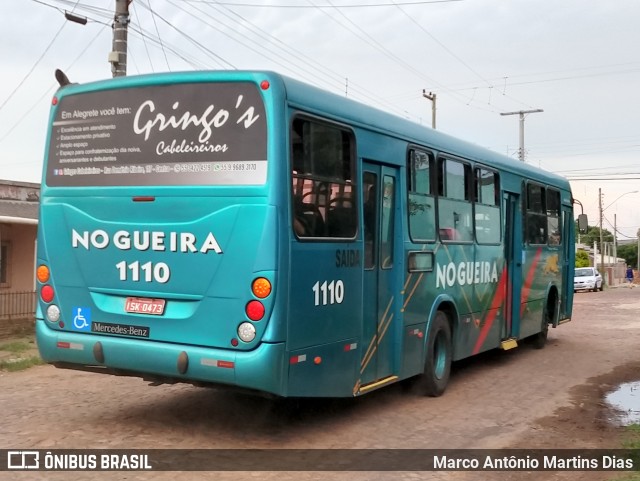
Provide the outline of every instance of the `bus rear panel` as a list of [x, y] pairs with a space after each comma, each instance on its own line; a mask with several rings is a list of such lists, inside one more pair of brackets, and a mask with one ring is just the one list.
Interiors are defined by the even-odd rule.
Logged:
[[254, 78], [239, 75], [229, 81], [212, 83], [193, 75], [181, 83], [167, 83], [167, 76], [152, 83], [148, 79], [66, 88], [58, 92], [54, 101], [38, 234], [38, 290], [37, 339], [43, 359], [61, 366], [133, 374], [151, 378], [223, 383], [284, 395], [285, 362], [282, 330], [273, 319], [279, 282], [277, 236], [279, 221], [268, 181], [266, 89]]

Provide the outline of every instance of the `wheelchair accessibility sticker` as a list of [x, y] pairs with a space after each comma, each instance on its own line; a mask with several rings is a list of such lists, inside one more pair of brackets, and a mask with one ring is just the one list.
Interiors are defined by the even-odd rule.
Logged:
[[73, 319], [72, 324], [74, 330], [83, 331], [91, 331], [91, 309], [84, 307], [73, 307]]

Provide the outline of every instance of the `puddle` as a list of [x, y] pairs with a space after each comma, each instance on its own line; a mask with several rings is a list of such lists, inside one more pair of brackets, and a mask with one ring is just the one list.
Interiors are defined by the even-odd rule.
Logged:
[[607, 403], [616, 409], [617, 413], [615, 421], [619, 424], [625, 426], [633, 424], [640, 424], [640, 381], [622, 384], [618, 388], [618, 389], [608, 394], [605, 398]]

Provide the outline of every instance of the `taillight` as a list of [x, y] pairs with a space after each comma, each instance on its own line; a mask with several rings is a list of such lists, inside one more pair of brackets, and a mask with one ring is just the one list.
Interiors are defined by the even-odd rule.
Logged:
[[246, 314], [249, 319], [253, 321], [259, 321], [264, 317], [265, 311], [264, 305], [259, 301], [254, 300], [249, 302], [246, 306]]
[[[55, 292], [52, 286], [46, 283], [50, 281], [51, 275], [49, 268], [43, 264], [38, 266], [36, 273], [37, 280], [44, 285], [40, 289], [40, 297], [42, 301], [48, 304], [52, 302], [55, 296]], [[64, 327], [64, 323], [60, 319], [60, 310], [58, 306], [54, 304], [50, 304], [46, 309], [45, 313], [47, 320], [53, 323], [56, 323], [60, 321], [60, 327]]]
[[49, 285], [44, 285], [41, 289], [40, 294], [41, 298], [45, 303], [49, 303], [53, 300], [54, 296], [54, 289]]
[[237, 333], [241, 340], [248, 343], [252, 341], [256, 335], [256, 329], [251, 323], [247, 322], [242, 322], [238, 327]]
[[50, 277], [50, 273], [49, 268], [45, 265], [40, 265], [37, 269], [36, 273], [38, 281], [44, 284], [48, 281]]
[[[60, 319], [60, 310], [58, 306], [54, 304], [52, 304], [47, 307], [46, 313], [47, 319], [51, 322], [55, 323], [59, 321]], [[61, 326], [61, 327], [65, 327], [64, 326], [63, 322]]]
[[[259, 299], [266, 299], [272, 292], [272, 286], [270, 281], [263, 277], [259, 277], [254, 279], [251, 285], [251, 291], [253, 295]], [[248, 318], [253, 321], [260, 321], [265, 316], [265, 308], [262, 302], [257, 300], [251, 300], [246, 304], [245, 311]]]
[[263, 299], [269, 296], [272, 289], [270, 281], [265, 278], [261, 277], [254, 280], [252, 284], [252, 292], [257, 298]]
[[[253, 296], [259, 299], [266, 299], [272, 292], [272, 286], [270, 281], [262, 276], [254, 279], [251, 285], [251, 292]], [[264, 318], [266, 310], [264, 304], [259, 300], [253, 299], [248, 301], [245, 307], [245, 312], [246, 316], [250, 321], [257, 322]], [[238, 326], [237, 333], [239, 338], [244, 342], [248, 343], [253, 341], [256, 336], [256, 329], [254, 325], [245, 321]], [[237, 339], [231, 339], [232, 346], [237, 347], [238, 343]]]

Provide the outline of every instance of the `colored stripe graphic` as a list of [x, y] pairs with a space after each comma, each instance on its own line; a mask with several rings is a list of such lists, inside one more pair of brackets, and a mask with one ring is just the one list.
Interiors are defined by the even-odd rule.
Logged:
[[542, 247], [537, 250], [531, 266], [527, 274], [526, 280], [521, 292], [521, 302], [520, 317], [522, 318], [535, 276], [536, 269], [540, 259], [542, 251]]
[[496, 316], [498, 308], [501, 306], [504, 301], [506, 294], [506, 288], [508, 277], [508, 271], [505, 266], [501, 274], [498, 285], [491, 304], [490, 308], [475, 345], [472, 354], [478, 354], [492, 326]]

